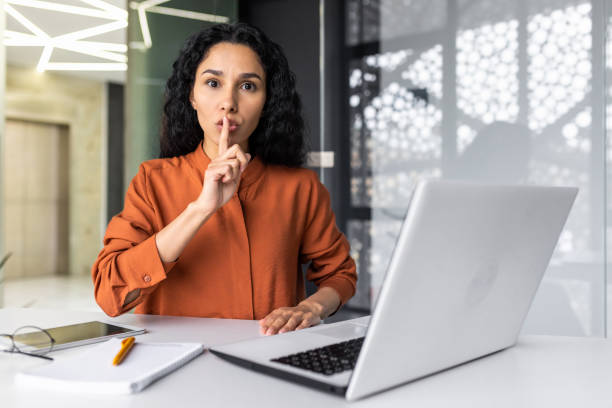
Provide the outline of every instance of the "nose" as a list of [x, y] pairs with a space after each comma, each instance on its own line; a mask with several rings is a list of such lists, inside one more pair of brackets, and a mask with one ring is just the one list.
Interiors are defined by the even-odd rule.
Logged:
[[220, 105], [221, 110], [227, 113], [233, 113], [237, 112], [238, 106], [236, 96], [233, 90], [228, 90], [223, 96], [223, 98]]

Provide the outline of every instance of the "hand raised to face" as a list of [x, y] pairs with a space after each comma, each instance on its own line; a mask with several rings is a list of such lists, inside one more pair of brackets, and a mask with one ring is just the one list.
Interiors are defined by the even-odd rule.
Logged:
[[251, 154], [243, 152], [239, 145], [235, 144], [229, 147], [229, 120], [224, 115], [223, 122], [223, 126], [220, 134], [217, 157], [211, 161], [205, 173], [202, 191], [197, 200], [199, 206], [209, 212], [213, 212], [228, 202], [238, 189], [240, 178], [251, 159]]

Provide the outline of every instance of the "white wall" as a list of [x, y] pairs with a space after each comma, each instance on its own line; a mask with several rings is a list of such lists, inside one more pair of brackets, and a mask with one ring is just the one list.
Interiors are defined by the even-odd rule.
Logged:
[[105, 83], [47, 72], [39, 73], [32, 69], [9, 66], [7, 70], [5, 114], [7, 118], [21, 120], [64, 125], [68, 126], [69, 151], [68, 156], [70, 161], [69, 176], [69, 274], [74, 275], [89, 275], [92, 265], [102, 245], [101, 237], [102, 214], [101, 210], [103, 197], [102, 172], [106, 171], [103, 167], [101, 150], [106, 137], [103, 119], [107, 108], [105, 104]]

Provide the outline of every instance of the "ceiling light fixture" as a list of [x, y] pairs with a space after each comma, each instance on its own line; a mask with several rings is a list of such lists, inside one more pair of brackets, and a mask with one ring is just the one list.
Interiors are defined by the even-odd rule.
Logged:
[[84, 3], [92, 5], [95, 8], [91, 8], [75, 6], [54, 2], [38, 0], [5, 0], [5, 2], [13, 5], [59, 12], [74, 14], [84, 16], [95, 17], [105, 19], [127, 19], [127, 12], [117, 7], [111, 5], [100, 0], [80, 0]]
[[46, 63], [46, 69], [49, 70], [78, 71], [127, 71], [127, 63], [60, 63]]
[[[4, 0], [4, 8], [7, 14], [32, 34], [9, 30], [5, 30], [4, 45], [9, 46], [30, 46], [43, 47], [37, 66], [37, 71], [54, 70], [109, 71], [125, 71], [127, 67], [127, 48], [126, 44], [90, 41], [83, 40], [99, 35], [127, 28], [127, 11], [112, 5], [102, 0], [81, 0], [82, 3], [92, 7], [82, 7], [59, 3], [39, 0]], [[80, 30], [52, 37], [12, 6], [39, 9], [53, 12], [73, 14], [88, 17], [93, 17], [111, 20], [111, 22]], [[111, 62], [97, 63], [54, 63], [50, 61], [54, 48], [64, 49], [73, 52], [96, 57]]]
[[[4, 45], [11, 47], [41, 47], [42, 51], [36, 69], [42, 72], [48, 70], [126, 71], [127, 67], [127, 48], [125, 44], [91, 41], [85, 41], [95, 36], [127, 28], [128, 12], [103, 0], [80, 0], [84, 6], [79, 6], [43, 0], [4, 0], [4, 8], [7, 14], [19, 23], [27, 32], [5, 30]], [[60, 13], [111, 20], [111, 22], [53, 37], [35, 24], [13, 6], [36, 9]], [[137, 11], [143, 42], [130, 43], [133, 47], [147, 49], [152, 47], [152, 40], [147, 19], [147, 12], [189, 19], [219, 23], [228, 23], [230, 17], [159, 6], [171, 0], [146, 0], [141, 2], [130, 1], [130, 8]], [[55, 63], [50, 61], [55, 49], [62, 49], [77, 53], [96, 57], [110, 62], [98, 63]]]
[[[127, 53], [127, 46], [124, 44], [81, 41], [56, 41], [56, 39], [47, 38], [43, 38], [33, 35], [7, 30], [6, 29], [4, 44], [8, 46], [22, 46], [20, 47], [33, 46], [39, 47], [52, 46], [57, 48], [74, 49], [78, 48], [80, 52], [86, 53], [93, 52], [101, 52], [108, 51], [123, 54]], [[119, 54], [114, 54], [107, 59], [115, 60]]]

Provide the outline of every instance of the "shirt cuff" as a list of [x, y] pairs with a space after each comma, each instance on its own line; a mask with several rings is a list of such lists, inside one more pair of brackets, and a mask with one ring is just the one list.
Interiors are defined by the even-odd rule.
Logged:
[[[143, 289], [149, 288], [154, 286], [166, 279], [167, 275], [177, 262], [163, 262], [160, 257], [156, 243], [156, 233], [136, 246], [129, 250], [129, 257], [127, 262], [130, 273], [131, 282], [129, 282], [129, 286], [134, 289], [138, 288]], [[128, 255], [127, 253], [122, 255]]]

